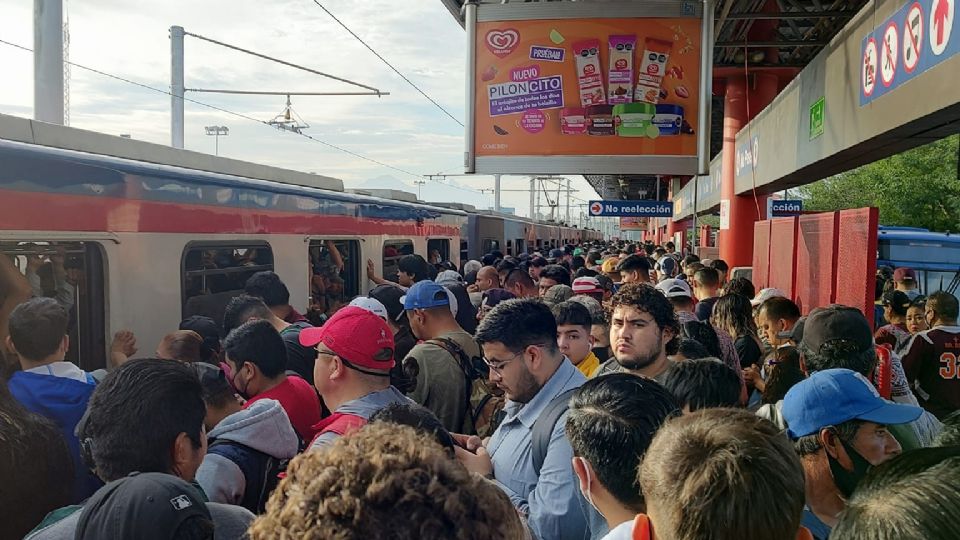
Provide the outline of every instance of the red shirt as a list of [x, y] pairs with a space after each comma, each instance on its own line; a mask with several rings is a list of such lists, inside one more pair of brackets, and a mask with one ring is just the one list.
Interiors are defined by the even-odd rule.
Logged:
[[287, 376], [286, 380], [276, 386], [249, 399], [245, 404], [244, 409], [259, 399], [276, 399], [287, 414], [294, 429], [303, 441], [311, 441], [316, 434], [313, 426], [321, 421], [321, 416], [319, 399], [314, 388], [300, 377], [292, 376]]
[[914, 336], [902, 360], [904, 371], [911, 384], [916, 383], [917, 395], [920, 404], [927, 410], [941, 419], [953, 411], [960, 409], [960, 326], [939, 326], [927, 331], [921, 332]]

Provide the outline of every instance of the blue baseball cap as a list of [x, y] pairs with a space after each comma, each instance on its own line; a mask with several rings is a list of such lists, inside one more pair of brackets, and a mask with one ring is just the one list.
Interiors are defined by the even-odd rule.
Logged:
[[838, 368], [819, 371], [792, 387], [787, 393], [783, 401], [782, 414], [788, 426], [788, 435], [795, 440], [801, 437], [813, 434], [826, 427], [857, 419], [887, 425], [903, 424], [917, 420], [924, 410], [915, 406], [893, 403], [882, 398], [874, 386], [861, 374], [851, 370]]
[[427, 309], [444, 306], [450, 306], [449, 296], [446, 289], [434, 281], [424, 280], [414, 284], [400, 300], [403, 305], [404, 310], [408, 311], [416, 309]]

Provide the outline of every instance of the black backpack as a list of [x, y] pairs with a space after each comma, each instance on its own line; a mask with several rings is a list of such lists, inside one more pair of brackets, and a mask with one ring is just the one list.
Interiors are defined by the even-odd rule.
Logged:
[[491, 386], [488, 380], [489, 368], [481, 357], [470, 357], [456, 342], [449, 338], [437, 338], [426, 341], [443, 349], [457, 362], [464, 374], [467, 413], [470, 417], [473, 432], [483, 438], [491, 436], [505, 416], [503, 409], [506, 401], [501, 390]]
[[280, 480], [280, 476], [286, 471], [290, 459], [280, 459], [237, 442], [223, 439], [216, 439], [208, 445], [208, 454], [216, 454], [224, 457], [235, 463], [239, 467], [245, 478], [245, 490], [240, 505], [256, 514], [260, 514], [264, 512], [267, 501]]

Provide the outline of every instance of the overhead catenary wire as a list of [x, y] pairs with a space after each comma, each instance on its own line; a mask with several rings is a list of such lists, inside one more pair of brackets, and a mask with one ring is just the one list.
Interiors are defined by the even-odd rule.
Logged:
[[[410, 176], [421, 178], [425, 176], [383, 162], [317, 138], [306, 133], [284, 132], [293, 133], [333, 149], [352, 156]], [[69, 65], [77, 68], [142, 88], [170, 96], [174, 95], [170, 91], [152, 86], [116, 75], [107, 72], [70, 61]], [[186, 97], [179, 97], [185, 101], [236, 117], [258, 123], [276, 129], [267, 122], [257, 118]], [[1, 39], [0, 43], [15, 48], [32, 53], [34, 49]], [[450, 186], [455, 188], [477, 193], [476, 190], [454, 186]]]
[[464, 123], [456, 117], [421, 89], [412, 81], [404, 75], [387, 60], [369, 45], [359, 36], [317, 0], [312, 1], [349, 33], [400, 77], [424, 97], [462, 127], [465, 127]]

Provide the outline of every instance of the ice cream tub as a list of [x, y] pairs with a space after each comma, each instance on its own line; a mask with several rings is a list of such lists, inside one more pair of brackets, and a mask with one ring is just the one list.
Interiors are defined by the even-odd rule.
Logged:
[[656, 113], [652, 120], [653, 124], [658, 127], [661, 135], [678, 135], [680, 134], [684, 111], [682, 106], [670, 104], [656, 104]]
[[581, 107], [570, 107], [561, 109], [561, 133], [566, 135], [583, 134], [587, 132], [587, 116], [586, 109]]
[[615, 134], [615, 127], [613, 111], [613, 106], [604, 104], [591, 106], [586, 108], [587, 118], [587, 132], [589, 135], [602, 136], [610, 136]]
[[660, 134], [658, 128], [651, 123], [656, 111], [655, 105], [648, 103], [638, 102], [634, 103], [617, 104], [613, 108], [613, 115], [615, 119], [616, 129], [617, 135], [624, 137], [643, 137], [656, 138]]

